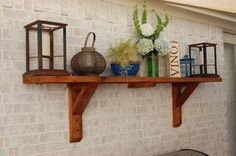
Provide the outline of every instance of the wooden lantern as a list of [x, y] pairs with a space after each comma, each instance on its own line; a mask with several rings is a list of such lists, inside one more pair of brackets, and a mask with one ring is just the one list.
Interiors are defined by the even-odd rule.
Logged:
[[[35, 75], [33, 76], [42, 75], [47, 75], [51, 76], [56, 75], [54, 76], [61, 75], [67, 75], [71, 74], [67, 71], [66, 58], [66, 28], [67, 24], [60, 23], [54, 22], [49, 21], [37, 20], [25, 26], [26, 32], [26, 73], [23, 75]], [[54, 31], [61, 29], [62, 29], [63, 33], [63, 46], [62, 51], [63, 51], [61, 55], [55, 55], [54, 52]], [[36, 49], [37, 53], [33, 54], [37, 56], [33, 56], [30, 52], [30, 32], [32, 31], [36, 31], [36, 35], [37, 39], [36, 40], [37, 45]], [[64, 61], [60, 62], [61, 63], [63, 67], [60, 67], [64, 69], [55, 69], [55, 58], [60, 58]], [[36, 59], [36, 64], [34, 69], [31, 69], [33, 65], [30, 63], [31, 59]], [[43, 35], [47, 35], [48, 39], [48, 40], [45, 44], [45, 40], [43, 40]], [[45, 55], [45, 45], [48, 45], [48, 51]], [[48, 63], [48, 67], [45, 67], [45, 61], [49, 62]]]
[[[189, 59], [193, 59], [195, 56], [195, 65], [193, 65], [191, 62], [189, 68], [190, 72], [190, 76], [195, 77], [219, 77], [219, 75], [217, 73], [217, 64], [216, 45], [218, 44], [210, 43], [205, 43], [206, 42], [202, 43], [194, 44], [189, 45]], [[192, 65], [193, 66], [197, 67], [195, 69], [195, 73], [193, 73], [192, 69]]]

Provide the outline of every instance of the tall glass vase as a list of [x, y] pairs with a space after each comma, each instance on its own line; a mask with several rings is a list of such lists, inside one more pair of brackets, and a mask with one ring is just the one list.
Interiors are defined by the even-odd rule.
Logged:
[[152, 55], [148, 56], [147, 57], [148, 71], [148, 77], [158, 77], [159, 75], [158, 59], [158, 58], [159, 57], [155, 56], [156, 55], [152, 53]]

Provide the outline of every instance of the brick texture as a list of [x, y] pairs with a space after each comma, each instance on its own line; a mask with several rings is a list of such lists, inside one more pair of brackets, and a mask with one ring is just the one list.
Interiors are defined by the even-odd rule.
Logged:
[[[96, 48], [101, 54], [106, 55], [106, 49], [117, 40], [137, 37], [133, 27], [132, 18], [133, 7], [112, 3], [102, 0], [0, 0], [0, 119], [0, 156], [128, 156], [152, 156], [183, 148], [191, 148], [205, 152], [213, 156], [228, 156], [227, 108], [224, 83], [201, 84], [187, 101], [183, 108], [183, 125], [175, 130], [172, 126], [171, 84], [158, 84], [155, 88], [135, 89], [127, 89], [126, 85], [100, 85], [83, 115], [84, 137], [80, 143], [70, 144], [69, 140], [67, 92], [65, 85], [23, 85], [21, 77], [25, 70], [25, 40], [24, 25], [36, 19], [42, 19], [68, 23], [67, 35], [68, 55], [68, 66], [73, 55], [80, 51], [88, 32], [93, 31], [97, 34]], [[223, 53], [222, 29], [214, 26], [171, 16], [169, 27], [161, 35], [171, 40], [180, 41], [181, 57], [187, 52], [187, 44], [201, 42], [214, 42], [218, 44], [218, 53], [219, 73], [223, 75], [223, 64], [224, 60]], [[160, 75], [165, 76], [165, 62], [160, 60]], [[59, 35], [55, 38], [57, 50], [61, 50], [61, 40]], [[102, 75], [107, 75], [111, 73], [108, 66], [106, 72]], [[35, 44], [34, 36], [32, 36], [32, 44]]]

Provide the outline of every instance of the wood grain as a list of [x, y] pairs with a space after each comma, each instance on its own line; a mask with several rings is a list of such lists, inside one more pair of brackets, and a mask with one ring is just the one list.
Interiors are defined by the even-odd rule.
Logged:
[[191, 77], [187, 78], [183, 77], [178, 78], [170, 77], [155, 77], [157, 78], [149, 77], [109, 77], [89, 76], [23, 76], [23, 83], [28, 84], [45, 84], [49, 83], [56, 84], [63, 83], [67, 84], [74, 83], [92, 83], [90, 82], [97, 83], [110, 83], [114, 84], [131, 83], [184, 83], [195, 82], [199, 83], [212, 82], [220, 82], [223, 80], [219, 77]]
[[173, 83], [172, 86], [172, 98], [173, 116], [173, 127], [179, 127], [182, 123], [182, 107], [183, 105], [186, 101], [192, 94], [195, 89], [196, 89], [199, 83], [191, 83], [187, 84], [185, 83], [179, 84]]
[[86, 107], [89, 103], [91, 99], [97, 88], [98, 83], [93, 83], [89, 85], [87, 84], [72, 84], [68, 85], [69, 91], [69, 112], [70, 130], [70, 142], [78, 142], [82, 139], [83, 135], [82, 122], [82, 116], [84, 111]]

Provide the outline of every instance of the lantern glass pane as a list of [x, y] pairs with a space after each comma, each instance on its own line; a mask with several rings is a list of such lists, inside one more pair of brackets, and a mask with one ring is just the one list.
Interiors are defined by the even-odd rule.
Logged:
[[30, 31], [29, 36], [29, 47], [30, 57], [37, 57], [38, 56], [37, 51], [38, 44], [37, 39], [37, 35], [36, 31]]
[[34, 70], [38, 69], [38, 59], [36, 58], [32, 58], [29, 60], [30, 64], [30, 70]]
[[49, 69], [49, 59], [47, 58], [43, 58], [43, 69]]
[[42, 35], [42, 52], [43, 56], [50, 56], [50, 40], [49, 33], [47, 32], [43, 32]]
[[55, 57], [54, 60], [54, 69], [63, 69], [64, 64], [63, 63], [63, 57]]
[[62, 56], [63, 54], [63, 32], [60, 28], [60, 30], [54, 31], [54, 56]]

